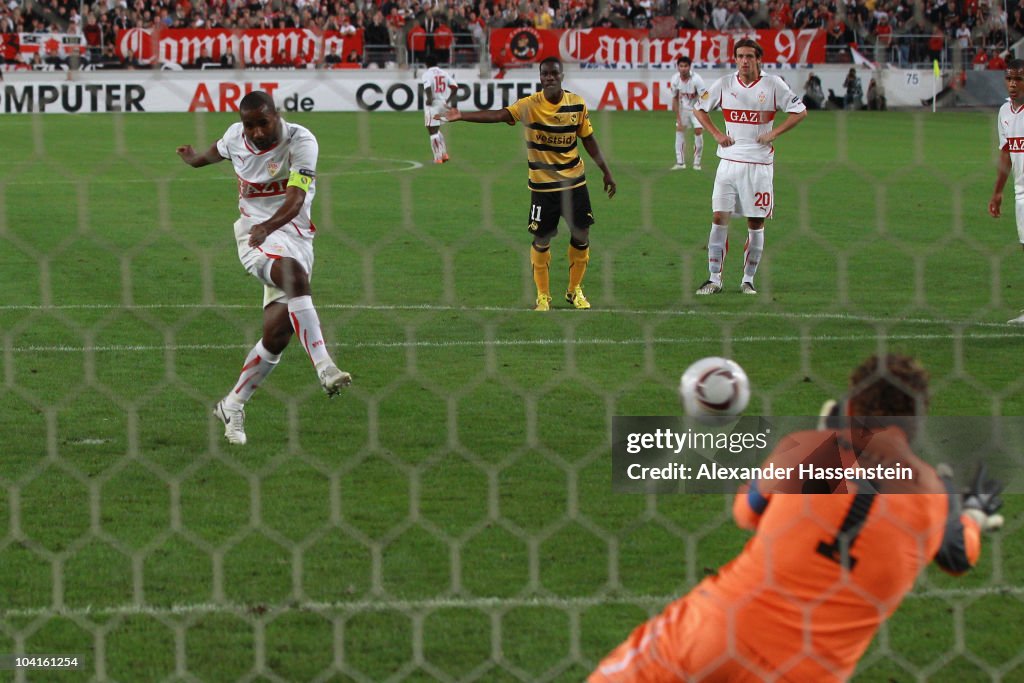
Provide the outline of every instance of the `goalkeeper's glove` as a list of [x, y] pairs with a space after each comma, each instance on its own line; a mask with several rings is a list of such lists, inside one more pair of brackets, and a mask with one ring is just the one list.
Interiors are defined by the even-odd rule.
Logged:
[[989, 531], [1001, 528], [1004, 522], [1003, 516], [998, 513], [1003, 503], [1000, 494], [1004, 487], [1003, 483], [995, 479], [988, 478], [986, 465], [982, 463], [978, 467], [973, 481], [970, 487], [964, 494], [962, 503], [964, 513], [976, 521], [983, 531]]

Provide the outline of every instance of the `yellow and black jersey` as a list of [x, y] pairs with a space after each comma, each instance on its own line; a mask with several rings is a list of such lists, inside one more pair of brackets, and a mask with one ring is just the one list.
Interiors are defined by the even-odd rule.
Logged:
[[529, 172], [529, 188], [539, 192], [558, 191], [585, 185], [584, 163], [577, 146], [577, 139], [591, 136], [593, 132], [587, 107], [582, 97], [564, 89], [560, 102], [553, 104], [546, 99], [542, 91], [521, 99], [507, 107], [513, 118], [524, 125], [524, 137], [526, 141]]

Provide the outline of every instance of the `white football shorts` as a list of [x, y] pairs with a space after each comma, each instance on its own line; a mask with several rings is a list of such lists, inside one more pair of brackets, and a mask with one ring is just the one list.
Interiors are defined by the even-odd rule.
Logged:
[[740, 162], [721, 159], [718, 166], [712, 196], [712, 210], [716, 212], [727, 212], [741, 216], [755, 218], [771, 218], [774, 209], [773, 165]]
[[234, 229], [239, 259], [246, 271], [264, 284], [264, 307], [274, 302], [287, 300], [286, 293], [275, 285], [270, 276], [270, 270], [275, 260], [285, 257], [293, 258], [305, 269], [307, 276], [311, 279], [314, 259], [312, 240], [301, 237], [287, 225], [271, 233], [259, 248], [253, 248], [248, 245], [249, 236], [253, 222], [250, 218], [241, 217], [234, 223]]
[[688, 128], [701, 129], [702, 127], [692, 110], [684, 110], [686, 109], [680, 111], [679, 116], [679, 120], [683, 128]]
[[434, 127], [439, 126], [447, 121], [440, 120], [447, 112], [449, 108], [446, 101], [436, 102], [432, 105], [424, 104], [424, 123], [425, 127]]

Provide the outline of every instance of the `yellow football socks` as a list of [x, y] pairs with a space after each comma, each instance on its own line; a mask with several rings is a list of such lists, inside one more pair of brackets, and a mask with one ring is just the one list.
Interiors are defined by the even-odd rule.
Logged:
[[549, 272], [549, 268], [551, 257], [550, 248], [540, 252], [531, 244], [530, 257], [534, 281], [536, 285], [538, 293], [550, 297]]
[[589, 246], [581, 250], [570, 244], [568, 248], [569, 270], [569, 281], [567, 291], [574, 292], [576, 287], [580, 286], [583, 280], [589, 260]]

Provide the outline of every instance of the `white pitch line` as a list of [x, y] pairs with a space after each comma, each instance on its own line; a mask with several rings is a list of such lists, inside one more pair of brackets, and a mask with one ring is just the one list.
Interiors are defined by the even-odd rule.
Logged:
[[[793, 320], [856, 322], [893, 325], [906, 324], [951, 327], [988, 327], [1004, 329], [1015, 329], [1002, 322], [992, 322], [948, 319], [900, 318], [842, 313], [798, 313], [767, 311], [723, 311], [703, 309], [640, 309], [610, 308], [590, 309], [584, 314], [569, 308], [559, 309], [555, 308], [545, 314], [588, 316], [607, 314], [616, 315], [699, 317], [714, 318], [761, 318]], [[258, 310], [258, 304], [151, 304], [131, 305], [109, 304], [71, 304], [50, 306], [23, 304], [0, 304], [0, 311], [123, 310]], [[474, 313], [525, 313], [535, 317], [539, 314], [527, 307], [478, 306], [460, 306], [425, 304], [318, 304], [317, 308], [323, 310], [459, 312]]]
[[[51, 185], [59, 183], [72, 184], [140, 184], [144, 183], [153, 184], [161, 182], [208, 182], [212, 179], [207, 175], [187, 175], [178, 177], [136, 178], [123, 179], [86, 177], [80, 178], [56, 178], [44, 180], [11, 180], [7, 181], [0, 179], [0, 188], [7, 186], [36, 185]], [[347, 159], [363, 161], [374, 161], [402, 163], [408, 166], [400, 168], [386, 169], [325, 172], [318, 173], [318, 177], [334, 177], [356, 175], [364, 175], [413, 171], [422, 168], [425, 164], [413, 160], [374, 158], [340, 157], [336, 156], [330, 157], [320, 157], [322, 158]], [[227, 175], [217, 176], [227, 181], [234, 182], [234, 178]]]
[[[582, 339], [563, 338], [471, 340], [415, 341], [388, 342], [384, 341], [364, 342], [347, 342], [332, 344], [333, 348], [348, 349], [437, 348], [548, 346], [570, 343], [576, 346], [641, 346], [649, 343], [660, 345], [679, 345], [721, 343], [721, 337], [703, 337], [669, 338], [658, 337], [650, 339], [637, 338], [619, 339], [586, 338]], [[231, 350], [250, 349], [250, 345], [238, 344], [186, 344], [182, 345], [126, 345], [74, 346], [66, 345], [10, 347], [12, 353], [84, 353]], [[754, 335], [729, 337], [732, 343], [792, 343], [805, 341], [824, 342], [849, 342], [874, 341], [878, 338], [873, 335]], [[968, 333], [960, 335], [939, 334], [888, 335], [884, 338], [889, 341], [909, 341], [961, 339], [1020, 339], [1022, 335], [1013, 333]]]
[[[609, 605], [632, 605], [655, 606], [665, 605], [677, 599], [679, 595], [638, 595], [634, 596], [605, 596], [578, 598], [541, 597], [527, 598], [442, 598], [419, 600], [395, 600], [391, 599], [329, 602], [309, 601], [276, 605], [225, 603], [199, 603], [165, 606], [128, 604], [106, 607], [83, 606], [57, 610], [47, 607], [15, 608], [0, 611], [0, 622], [5, 618], [34, 618], [44, 616], [104, 617], [119, 616], [163, 616], [167, 617], [210, 614], [216, 613], [251, 614], [254, 607], [260, 607], [260, 614], [267, 613], [273, 615], [295, 612], [338, 612], [395, 611], [410, 613], [456, 608], [501, 611], [526, 607], [533, 607], [578, 610]], [[970, 599], [1001, 595], [1024, 596], [1024, 587], [1018, 586], [968, 588], [910, 592], [906, 599]]]

